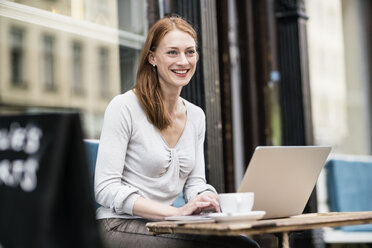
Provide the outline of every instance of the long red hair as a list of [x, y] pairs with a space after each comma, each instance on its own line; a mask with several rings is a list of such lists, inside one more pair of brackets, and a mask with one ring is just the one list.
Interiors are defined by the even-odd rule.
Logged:
[[157, 21], [150, 29], [139, 59], [139, 64], [137, 72], [136, 83], [133, 88], [135, 93], [144, 109], [150, 122], [160, 130], [166, 129], [171, 124], [171, 120], [168, 114], [165, 106], [156, 68], [148, 62], [148, 57], [150, 52], [155, 52], [158, 45], [165, 35], [170, 31], [177, 29], [187, 33], [195, 40], [195, 44], [197, 44], [197, 36], [195, 31], [190, 24], [179, 16], [168, 16]]

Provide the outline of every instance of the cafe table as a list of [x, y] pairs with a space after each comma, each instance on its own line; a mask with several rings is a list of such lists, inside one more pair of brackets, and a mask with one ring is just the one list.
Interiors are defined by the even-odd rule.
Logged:
[[256, 220], [252, 221], [215, 222], [200, 222], [174, 221], [150, 222], [146, 225], [149, 232], [155, 235], [161, 234], [178, 233], [188, 234], [211, 235], [231, 236], [238, 235], [251, 235], [269, 233], [280, 234], [278, 246], [285, 248], [289, 247], [289, 233], [293, 231], [300, 231], [312, 229], [316, 229], [326, 227], [332, 227], [350, 225], [368, 224], [372, 223], [372, 211], [363, 211], [361, 212], [339, 212], [317, 213], [302, 214], [285, 218]]

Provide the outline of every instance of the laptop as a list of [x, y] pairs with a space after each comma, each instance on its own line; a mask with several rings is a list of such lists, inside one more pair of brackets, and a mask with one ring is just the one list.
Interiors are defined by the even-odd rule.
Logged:
[[239, 188], [237, 192], [255, 192], [255, 197], [253, 211], [261, 210], [266, 211], [265, 219], [285, 217], [302, 214], [306, 204], [312, 192], [323, 167], [331, 150], [331, 146], [258, 146], [255, 150]]
[[[255, 197], [252, 211], [260, 212], [265, 211], [264, 219], [286, 217], [302, 214], [306, 204], [313, 190], [321, 171], [325, 164], [331, 150], [331, 146], [258, 146], [255, 150], [239, 188], [237, 192], [255, 192]], [[174, 216], [166, 217], [165, 220], [186, 221], [205, 221], [208, 216], [193, 215], [195, 216]]]

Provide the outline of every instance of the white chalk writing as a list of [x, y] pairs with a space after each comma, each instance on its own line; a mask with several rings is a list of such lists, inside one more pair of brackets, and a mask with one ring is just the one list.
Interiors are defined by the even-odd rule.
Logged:
[[19, 123], [11, 123], [9, 131], [6, 129], [0, 129], [0, 151], [4, 151], [10, 149], [17, 152], [22, 151], [28, 154], [32, 154], [36, 152], [39, 148], [40, 144], [40, 140], [42, 136], [42, 130], [34, 125], [28, 125], [24, 128], [20, 127]]
[[39, 168], [39, 161], [31, 155], [35, 154], [39, 149], [42, 135], [42, 131], [40, 128], [33, 125], [26, 125], [26, 127], [21, 127], [19, 123], [15, 122], [10, 125], [9, 130], [5, 129], [0, 129], [0, 152], [3, 151], [23, 152], [29, 155], [29, 157], [25, 159], [18, 159], [11, 161], [7, 158], [0, 161], [0, 185], [3, 184], [10, 187], [16, 187], [20, 186], [23, 191], [29, 192], [34, 190], [37, 185], [37, 171]]
[[18, 160], [10, 161], [5, 159], [5, 160], [0, 161], [0, 185], [4, 183], [6, 185], [10, 187], [16, 187], [19, 185], [24, 191], [28, 192], [32, 191], [36, 188], [37, 182], [37, 177], [36, 173], [38, 169], [39, 165], [37, 160], [33, 158], [29, 158], [26, 160]]

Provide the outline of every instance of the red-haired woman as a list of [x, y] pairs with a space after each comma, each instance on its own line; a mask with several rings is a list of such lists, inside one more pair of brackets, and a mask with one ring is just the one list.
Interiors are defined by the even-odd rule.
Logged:
[[[203, 110], [180, 97], [182, 87], [188, 84], [195, 71], [198, 60], [196, 33], [189, 23], [177, 16], [169, 16], [161, 19], [150, 29], [140, 57], [136, 83], [132, 90], [117, 96], [111, 101], [106, 110], [101, 135], [96, 167], [95, 182], [95, 193], [97, 202], [103, 206], [96, 210], [105, 243], [114, 247], [195, 247], [236, 247], [240, 245], [258, 247], [255, 242], [244, 237], [234, 237], [230, 238], [195, 235], [182, 235], [178, 234], [153, 236], [146, 229], [145, 224], [151, 220], [161, 220], [168, 216], [191, 215], [207, 210], [220, 211], [217, 193], [213, 187], [206, 183], [203, 147], [205, 132], [205, 116]], [[181, 191], [187, 203], [182, 207], [178, 208], [171, 206]]]

